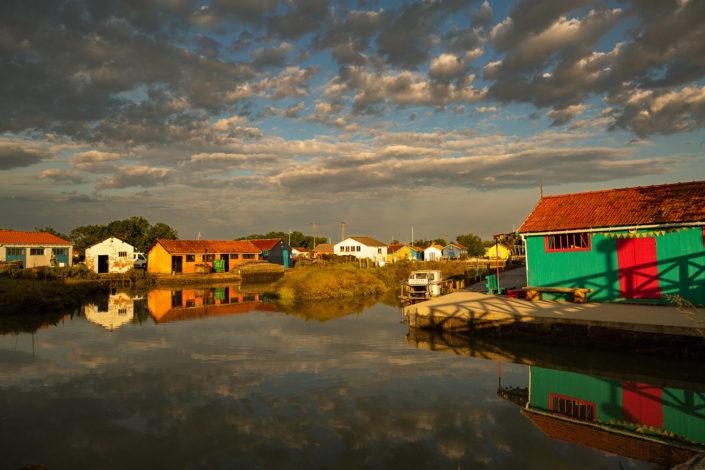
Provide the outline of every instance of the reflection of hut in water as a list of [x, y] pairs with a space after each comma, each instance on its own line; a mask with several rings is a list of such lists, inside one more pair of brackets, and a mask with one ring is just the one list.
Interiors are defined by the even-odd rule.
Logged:
[[705, 449], [705, 394], [691, 391], [536, 367], [530, 367], [529, 401], [522, 413], [549, 437], [590, 447], [610, 453], [670, 467], [684, 462]]
[[165, 289], [156, 289], [149, 292], [147, 297], [149, 314], [159, 323], [226, 315], [245, 313], [257, 310], [262, 311], [277, 311], [271, 303], [264, 301], [261, 294], [256, 294], [240, 292], [233, 285], [225, 287], [196, 288], [175, 290]]
[[101, 305], [91, 304], [84, 305], [84, 315], [87, 320], [97, 324], [109, 330], [114, 330], [131, 321], [134, 317], [134, 302], [132, 298], [129, 294], [122, 292], [109, 295], [107, 303]]

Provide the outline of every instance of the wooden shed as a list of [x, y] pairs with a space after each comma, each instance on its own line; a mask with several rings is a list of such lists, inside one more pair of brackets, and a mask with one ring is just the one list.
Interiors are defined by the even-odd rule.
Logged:
[[282, 265], [286, 268], [289, 268], [292, 257], [292, 249], [287, 242], [279, 238], [275, 239], [262, 239], [248, 240], [261, 250], [261, 259], [268, 261], [269, 263]]
[[705, 305], [705, 181], [549, 196], [542, 198], [518, 231], [526, 241], [527, 281], [530, 286], [547, 286], [595, 289], [589, 297], [589, 301], [675, 303], [682, 299], [697, 305]]
[[248, 241], [239, 241], [183, 240], [169, 240], [159, 239], [153, 244], [148, 253], [148, 272], [153, 273], [169, 274], [190, 273], [196, 272], [198, 266], [208, 266], [212, 268], [216, 260], [223, 261], [225, 273], [234, 270], [239, 264], [260, 260], [260, 249]]
[[452, 260], [459, 259], [463, 259], [468, 257], [467, 247], [458, 243], [450, 243], [443, 248], [442, 253], [443, 258]]

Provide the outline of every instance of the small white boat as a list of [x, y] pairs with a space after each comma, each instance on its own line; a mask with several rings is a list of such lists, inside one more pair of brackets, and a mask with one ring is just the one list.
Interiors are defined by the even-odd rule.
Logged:
[[402, 284], [402, 293], [400, 296], [401, 301], [415, 302], [424, 300], [444, 294], [442, 275], [441, 270], [418, 270], [411, 272], [406, 283]]

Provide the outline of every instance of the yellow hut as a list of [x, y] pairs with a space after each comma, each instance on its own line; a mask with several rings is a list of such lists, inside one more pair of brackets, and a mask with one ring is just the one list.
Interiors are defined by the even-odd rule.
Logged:
[[507, 260], [511, 254], [511, 250], [507, 247], [500, 243], [498, 243], [487, 248], [485, 256], [492, 259], [495, 259], [499, 257], [499, 259]]

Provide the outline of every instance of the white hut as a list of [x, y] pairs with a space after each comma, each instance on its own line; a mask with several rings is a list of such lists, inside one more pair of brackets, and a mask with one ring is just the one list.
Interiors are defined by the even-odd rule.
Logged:
[[136, 249], [133, 246], [114, 237], [111, 237], [103, 241], [88, 247], [85, 252], [85, 263], [88, 268], [98, 273], [123, 273], [134, 267], [133, 255]]
[[442, 256], [442, 249], [444, 248], [438, 245], [434, 244], [424, 249], [424, 260], [429, 261], [436, 261], [441, 260]]

